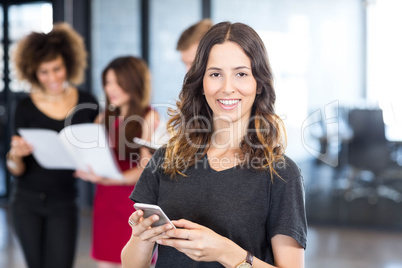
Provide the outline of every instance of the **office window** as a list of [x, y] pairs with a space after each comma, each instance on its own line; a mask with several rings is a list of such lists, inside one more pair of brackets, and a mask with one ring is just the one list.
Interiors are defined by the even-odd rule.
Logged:
[[49, 3], [29, 3], [31, 4], [15, 5], [9, 6], [9, 37], [11, 45], [10, 46], [10, 90], [13, 92], [27, 92], [30, 90], [30, 86], [27, 82], [18, 80], [16, 76], [15, 70], [13, 67], [11, 56], [15, 48], [15, 43], [23, 37], [30, 33], [32, 31], [48, 33], [52, 28], [53, 19], [52, 14], [52, 5]]
[[277, 98], [277, 113], [284, 119], [288, 132], [288, 154], [297, 160], [309, 156], [301, 141], [309, 137], [303, 137], [303, 123], [314, 110], [322, 110], [335, 101], [342, 105], [360, 97], [363, 87], [363, 37], [361, 33], [363, 26], [363, 15], [364, 7], [360, 0], [323, 1], [317, 0], [308, 0], [304, 1], [292, 0], [277, 1], [257, 0], [250, 1], [234, 0], [212, 0], [212, 18], [215, 23], [220, 21], [243, 22], [254, 28], [259, 34], [265, 43], [274, 75]]
[[[1, 129], [0, 136], [0, 196], [4, 196], [7, 193], [6, 184], [5, 168], [3, 167], [5, 153], [4, 144], [4, 139], [5, 137], [4, 132], [6, 120], [6, 110], [4, 96], [3, 92], [4, 90], [4, 61], [3, 63], [4, 51], [3, 46], [4, 38], [3, 31], [0, 31], [0, 69], [0, 125]], [[3, 11], [3, 7], [4, 6], [0, 5], [0, 25], [4, 25]]]
[[[48, 2], [42, 1], [39, 3], [29, 3], [14, 5], [11, 4], [6, 11], [8, 14], [8, 21], [4, 22], [3, 11], [4, 6], [0, 6], [0, 25], [8, 24], [9, 35], [7, 40], [4, 40], [5, 37], [2, 29], [0, 32], [0, 38], [1, 42], [0, 53], [1, 60], [0, 67], [0, 128], [1, 128], [0, 135], [0, 196], [5, 196], [7, 193], [7, 178], [4, 165], [4, 159], [7, 149], [8, 151], [7, 131], [11, 126], [12, 116], [18, 96], [22, 96], [25, 94], [16, 94], [29, 91], [30, 87], [28, 83], [17, 80], [16, 75], [11, 56], [15, 48], [15, 43], [31, 31], [44, 32], [50, 31], [52, 27], [52, 5]], [[4, 68], [4, 42], [8, 42], [9, 46], [8, 57], [9, 74], [10, 81], [8, 86], [9, 90], [9, 94], [5, 94]]]
[[367, 97], [368, 101], [378, 103], [383, 110], [385, 125], [386, 123], [386, 135], [389, 140], [400, 142], [402, 138], [402, 82], [399, 77], [402, 72], [402, 49], [402, 34], [400, 30], [400, 25], [402, 25], [402, 18], [400, 15], [402, 12], [402, 1], [398, 0], [378, 0], [369, 2], [367, 9], [367, 89], [368, 87]]
[[[0, 65], [0, 94], [4, 89], [4, 61], [3, 63], [4, 53], [3, 45], [4, 39], [3, 30], [1, 30], [0, 33], [0, 60], [1, 58]], [[0, 25], [4, 25], [3, 11], [3, 7], [1, 4], [0, 6]]]
[[153, 94], [152, 102], [154, 106], [158, 108], [159, 112], [164, 116], [167, 107], [174, 106], [179, 94], [186, 71], [184, 65], [181, 61], [180, 55], [176, 48], [177, 42], [183, 30], [201, 19], [201, 0], [155, 0], [150, 2], [150, 67], [152, 72]]
[[[4, 52], [3, 43], [0, 43], [0, 59], [1, 57], [0, 66], [0, 93], [3, 92], [4, 88], [4, 56]], [[1, 32], [0, 40], [3, 40], [2, 31]], [[1, 17], [0, 22], [2, 25], [3, 23], [3, 21]], [[1, 10], [0, 8], [0, 12], [2, 12]]]
[[91, 46], [92, 55], [91, 60], [93, 93], [103, 105], [104, 95], [101, 80], [101, 75], [102, 71], [110, 61], [116, 57], [131, 55], [141, 57], [140, 11], [140, 0], [121, 0], [117, 1], [101, 0], [92, 0], [92, 48]]

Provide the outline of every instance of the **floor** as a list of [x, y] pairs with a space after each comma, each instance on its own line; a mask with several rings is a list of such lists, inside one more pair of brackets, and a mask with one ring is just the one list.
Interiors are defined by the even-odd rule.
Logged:
[[[350, 182], [353, 170], [348, 166], [333, 168], [327, 165], [314, 163], [302, 166], [305, 175], [306, 195], [306, 204], [307, 216], [310, 224], [314, 223], [361, 228], [402, 231], [402, 174], [396, 174], [399, 179], [390, 179], [384, 180], [381, 187], [375, 187], [376, 183], [371, 174], [366, 171], [356, 173], [354, 182]], [[402, 166], [398, 172], [402, 173]], [[361, 194], [365, 194], [361, 197], [357, 197]]]
[[[0, 268], [26, 268], [20, 247], [16, 238], [12, 227], [10, 221], [8, 210], [6, 205], [2, 205], [0, 208]], [[89, 253], [91, 244], [91, 212], [87, 210], [83, 210], [81, 213], [80, 224], [80, 229], [77, 254], [74, 268], [96, 268], [94, 261], [89, 257]]]
[[[310, 164], [301, 166], [306, 184], [306, 206], [309, 224], [308, 243], [306, 253], [305, 267], [310, 268], [364, 268], [402, 268], [402, 202], [397, 202], [381, 198], [372, 203], [367, 197], [349, 201], [345, 197], [345, 170], [340, 172], [323, 165]], [[3, 202], [0, 206], [0, 268], [26, 268], [20, 249], [10, 225], [7, 205]], [[89, 256], [91, 237], [91, 211], [87, 209], [81, 212], [80, 231], [77, 257], [74, 268], [95, 268], [96, 266]]]
[[[340, 268], [402, 268], [402, 232], [392, 231], [385, 231], [366, 229], [362, 229], [314, 225], [309, 227], [308, 247], [306, 251], [306, 267], [311, 268]], [[0, 267], [9, 268], [26, 268], [22, 256], [20, 249], [9, 223], [7, 209], [3, 207], [0, 210]], [[82, 212], [78, 251], [75, 268], [96, 268], [95, 263], [89, 258], [91, 215], [89, 212]]]

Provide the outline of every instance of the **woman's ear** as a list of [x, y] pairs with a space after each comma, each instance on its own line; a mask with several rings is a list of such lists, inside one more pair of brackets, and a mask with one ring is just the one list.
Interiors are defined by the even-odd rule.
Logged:
[[258, 85], [257, 88], [256, 93], [257, 95], [262, 93], [262, 86]]

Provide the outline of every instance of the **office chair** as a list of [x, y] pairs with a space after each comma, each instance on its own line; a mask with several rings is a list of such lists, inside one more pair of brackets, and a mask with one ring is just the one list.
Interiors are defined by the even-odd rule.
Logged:
[[354, 109], [349, 111], [348, 119], [350, 128], [353, 132], [353, 137], [349, 142], [347, 148], [348, 164], [351, 168], [349, 175], [349, 187], [346, 189], [345, 198], [348, 202], [358, 198], [367, 197], [369, 203], [374, 204], [377, 202], [379, 197], [386, 198], [398, 202], [402, 202], [402, 193], [389, 186], [385, 185], [386, 181], [398, 179], [402, 179], [402, 168], [391, 158], [392, 152], [391, 147], [385, 137], [385, 126], [384, 124], [382, 110]]

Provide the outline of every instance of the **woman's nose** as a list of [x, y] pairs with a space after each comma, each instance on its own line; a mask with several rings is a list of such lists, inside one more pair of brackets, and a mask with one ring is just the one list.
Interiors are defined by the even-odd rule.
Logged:
[[54, 81], [56, 80], [56, 74], [53, 72], [49, 72], [48, 75], [48, 80], [53, 82]]
[[233, 83], [230, 78], [226, 78], [224, 81], [223, 88], [223, 92], [227, 94], [230, 94], [235, 92], [234, 86]]

